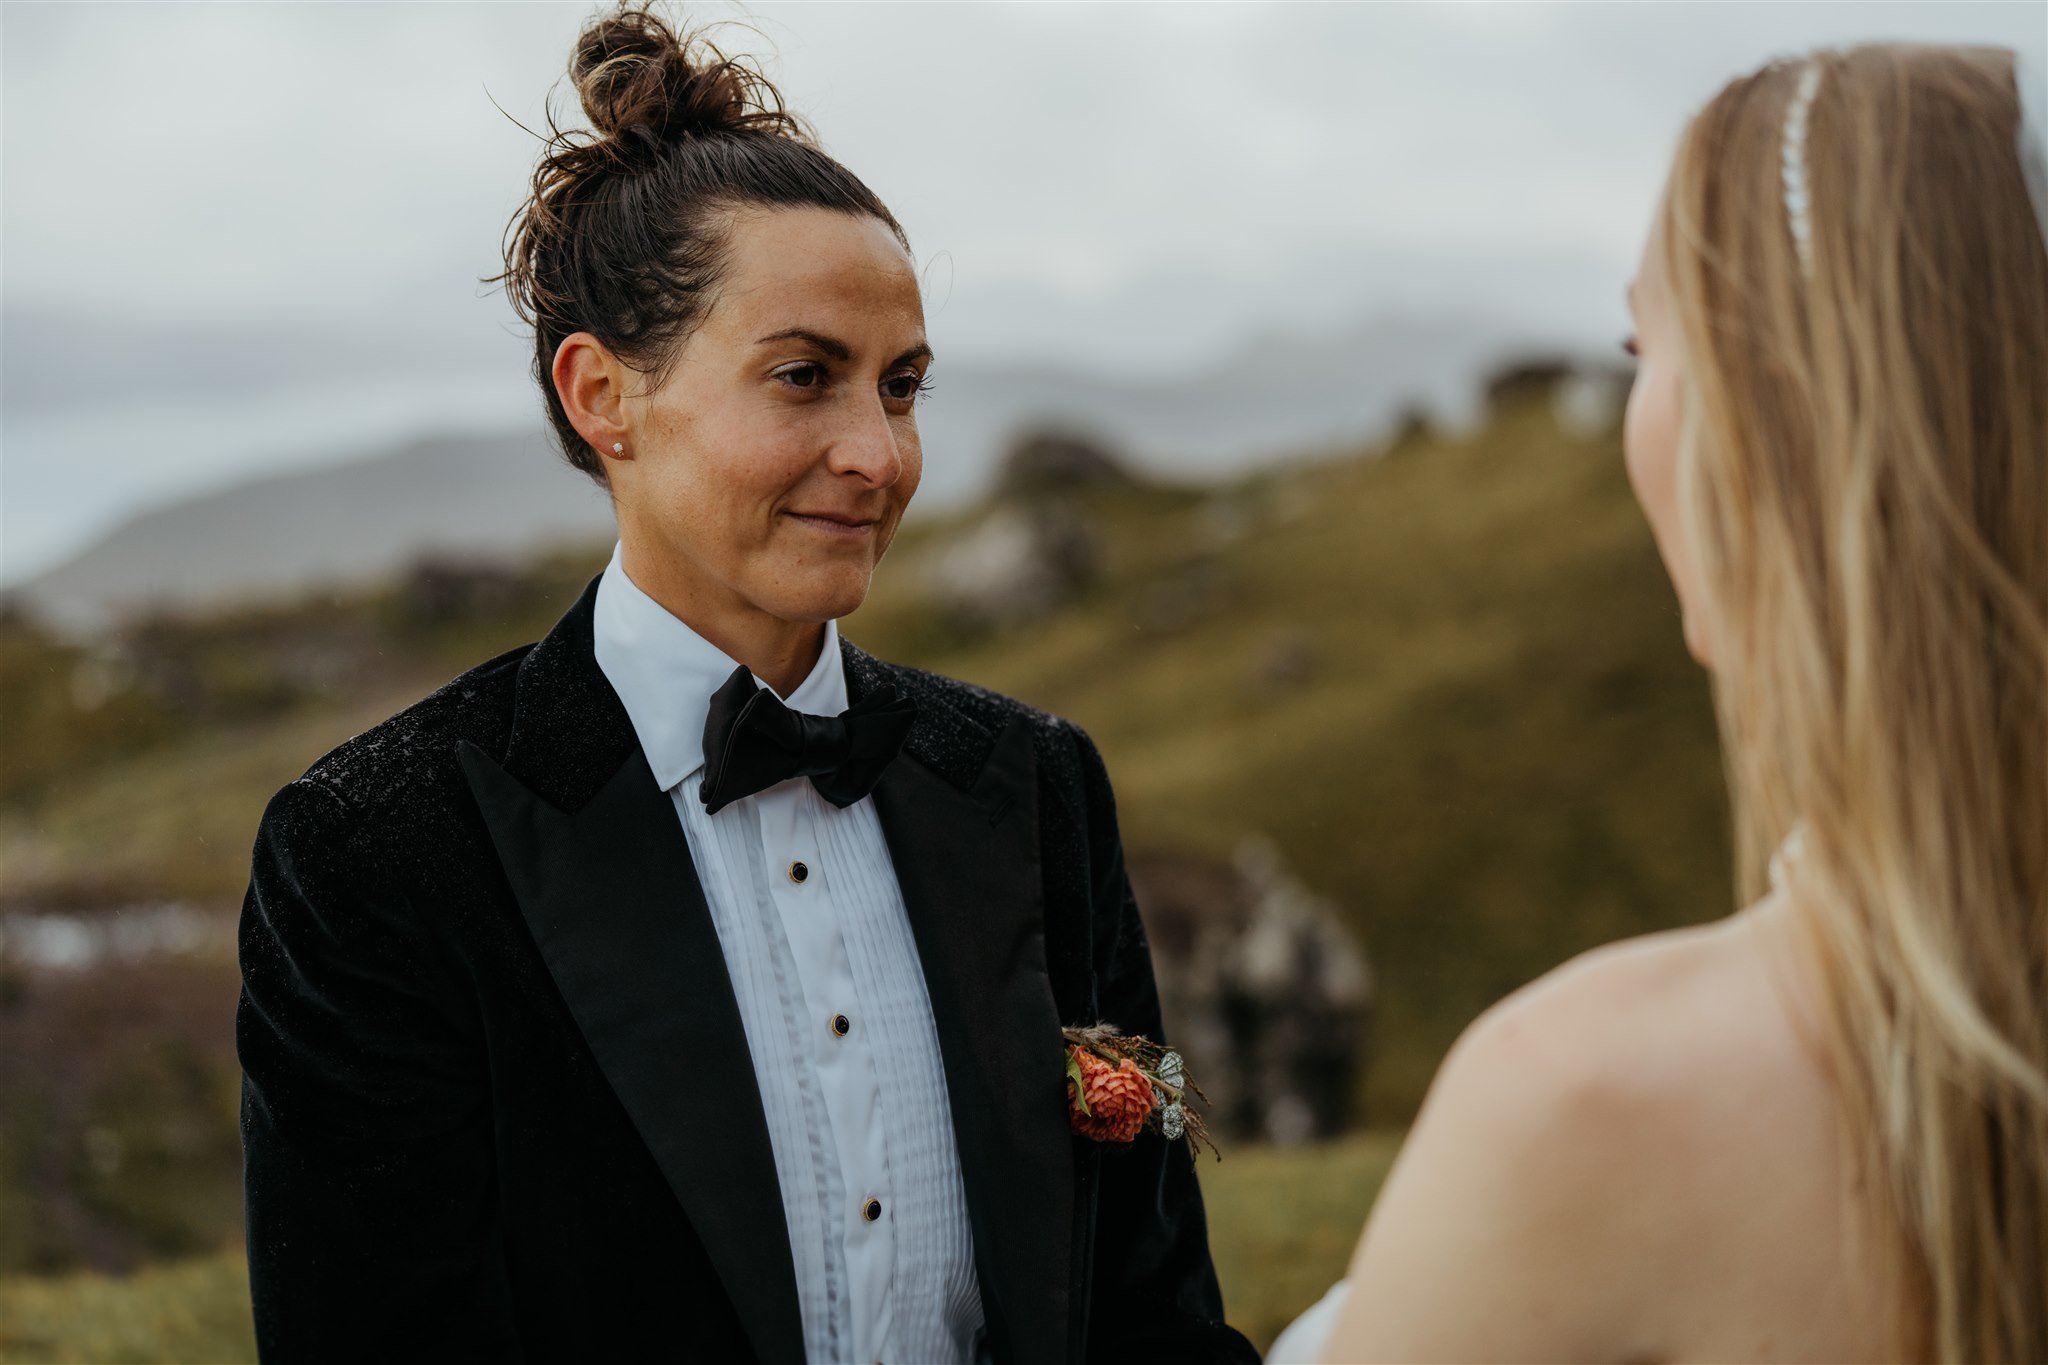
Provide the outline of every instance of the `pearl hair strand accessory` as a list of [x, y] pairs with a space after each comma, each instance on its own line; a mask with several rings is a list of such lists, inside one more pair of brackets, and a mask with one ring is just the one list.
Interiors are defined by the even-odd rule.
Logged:
[[1811, 202], [1806, 159], [1807, 126], [1812, 105], [1821, 81], [1822, 69], [1817, 61], [1809, 59], [1803, 67], [1796, 90], [1787, 110], [1783, 131], [1782, 150], [1782, 176], [1784, 200], [1790, 232], [1797, 251], [1803, 273], [1810, 277], [1813, 271], [1810, 214]]
[[[1812, 105], [1823, 75], [1817, 59], [1806, 61], [1785, 117], [1782, 147], [1782, 180], [1788, 225], [1804, 273], [1810, 276], [1813, 268], [1811, 236], [1811, 194], [1808, 178], [1807, 133]], [[2013, 75], [2021, 112], [2014, 146], [2044, 243], [2048, 247], [2048, 77], [2031, 51], [2012, 50]]]

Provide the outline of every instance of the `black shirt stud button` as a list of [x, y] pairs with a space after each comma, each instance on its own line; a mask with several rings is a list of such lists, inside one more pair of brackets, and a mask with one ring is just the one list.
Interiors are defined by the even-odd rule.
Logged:
[[882, 1214], [882, 1205], [880, 1199], [870, 1198], [863, 1204], [862, 1213], [864, 1220], [870, 1223], [878, 1221]]
[[842, 1013], [833, 1016], [830, 1022], [830, 1027], [833, 1034], [838, 1037], [843, 1038], [849, 1034], [851, 1029], [851, 1022], [848, 1016]]
[[809, 868], [803, 861], [795, 861], [788, 866], [788, 876], [793, 883], [800, 884], [806, 882], [810, 874]]

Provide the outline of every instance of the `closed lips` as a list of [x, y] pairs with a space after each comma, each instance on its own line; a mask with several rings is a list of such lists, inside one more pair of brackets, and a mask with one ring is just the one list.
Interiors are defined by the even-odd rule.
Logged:
[[831, 513], [793, 511], [788, 514], [803, 520], [821, 523], [850, 530], [864, 530], [876, 524], [877, 518], [863, 518]]

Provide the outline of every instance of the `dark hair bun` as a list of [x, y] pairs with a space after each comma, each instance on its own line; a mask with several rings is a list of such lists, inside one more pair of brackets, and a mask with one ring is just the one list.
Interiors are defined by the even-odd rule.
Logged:
[[579, 35], [569, 69], [586, 116], [598, 133], [623, 145], [637, 139], [659, 147], [685, 138], [751, 130], [805, 139], [804, 130], [767, 77], [745, 59], [728, 57], [700, 33], [674, 28], [647, 2], [603, 12], [588, 21]]
[[503, 271], [488, 282], [502, 282], [514, 308], [534, 329], [533, 372], [563, 453], [573, 466], [605, 484], [604, 459], [572, 421], [551, 375], [561, 343], [576, 332], [587, 332], [614, 355], [643, 374], [658, 374], [708, 309], [727, 255], [733, 207], [812, 208], [871, 217], [886, 225], [907, 253], [909, 245], [899, 224], [872, 190], [822, 150], [759, 69], [665, 19], [651, 0], [632, 0], [591, 16], [578, 36], [568, 71], [590, 127], [561, 128], [552, 98], [529, 195], [506, 224]]

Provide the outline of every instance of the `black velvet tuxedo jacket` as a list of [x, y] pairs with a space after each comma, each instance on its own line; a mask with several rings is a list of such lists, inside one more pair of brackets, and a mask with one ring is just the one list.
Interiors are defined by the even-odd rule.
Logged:
[[[327, 755], [273, 798], [259, 830], [241, 926], [243, 989], [238, 1011], [249, 1262], [258, 1340], [266, 1360], [801, 1360], [804, 1351], [794, 1271], [767, 1130], [734, 994], [679, 822], [592, 651], [594, 583], [542, 641], [491, 660]], [[1097, 752], [1078, 728], [986, 691], [880, 662], [844, 645], [851, 699], [893, 683], [918, 704], [916, 727], [873, 795], [913, 927], [940, 1039], [992, 1350], [999, 1362], [1256, 1358], [1225, 1324], [1190, 1154], [1150, 1134], [1111, 1151], [1068, 1134], [1061, 1025], [1102, 1020], [1157, 1038], [1161, 1022], [1146, 944], [1124, 872], [1109, 783]]]

